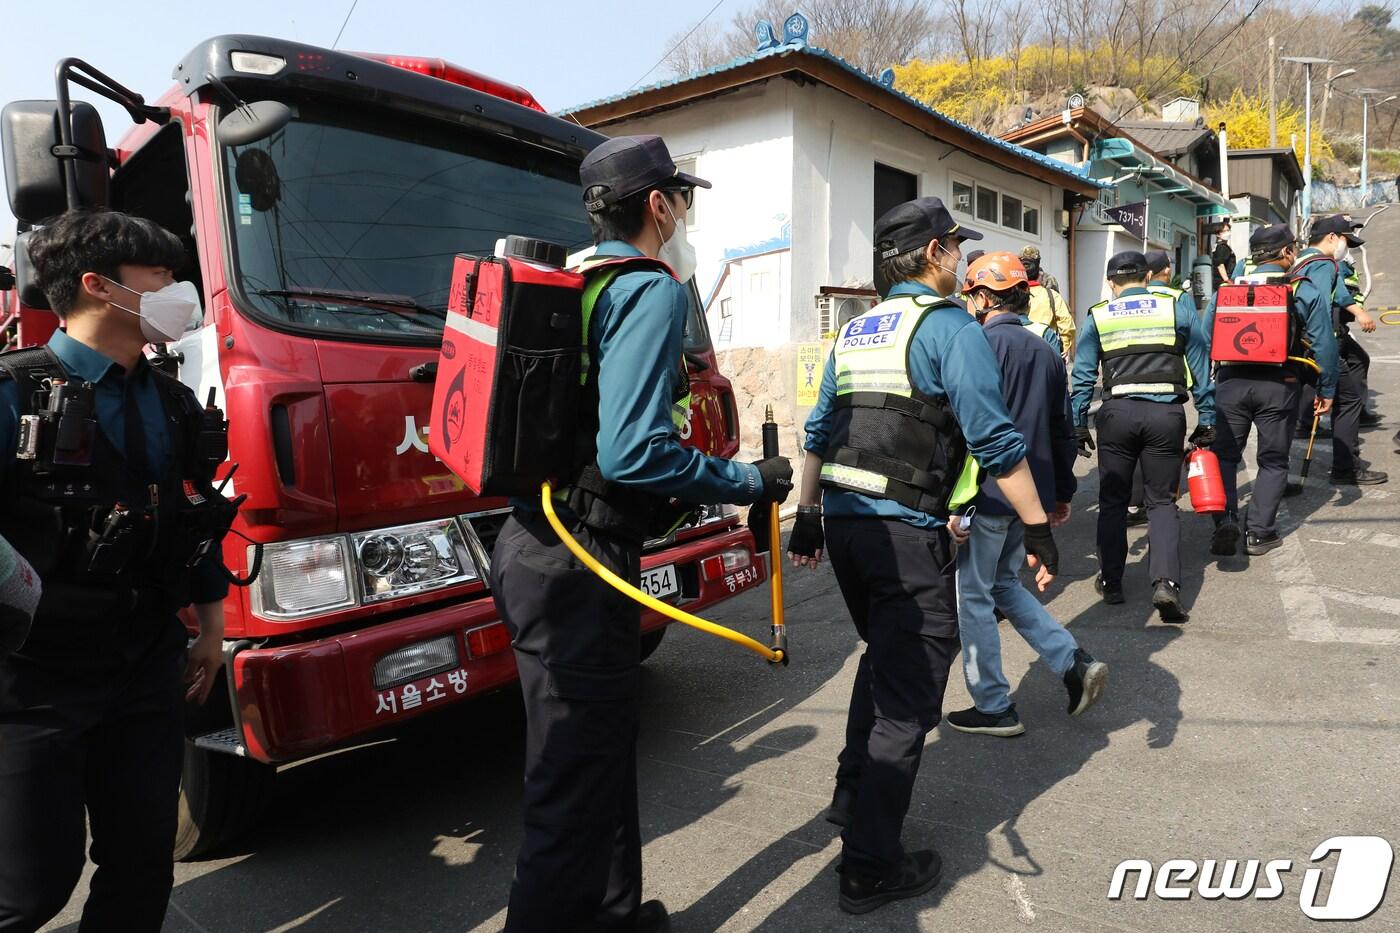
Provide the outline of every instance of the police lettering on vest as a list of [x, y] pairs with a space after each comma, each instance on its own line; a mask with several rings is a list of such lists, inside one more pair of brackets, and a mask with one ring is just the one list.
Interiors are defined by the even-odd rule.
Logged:
[[1175, 300], [1167, 296], [1150, 293], [1119, 297], [1096, 305], [1090, 309], [1099, 334], [1104, 390], [1112, 397], [1146, 394], [1186, 395], [1191, 385], [1191, 377], [1185, 359], [1185, 341], [1176, 328]]
[[941, 311], [965, 313], [955, 301], [903, 295], [883, 302], [867, 313], [850, 321], [841, 331], [834, 350], [836, 385], [830, 441], [821, 473], [821, 485], [885, 499], [942, 518], [976, 494], [980, 472], [968, 449], [947, 398], [927, 396], [913, 385], [909, 375], [909, 354], [914, 335], [927, 315]]

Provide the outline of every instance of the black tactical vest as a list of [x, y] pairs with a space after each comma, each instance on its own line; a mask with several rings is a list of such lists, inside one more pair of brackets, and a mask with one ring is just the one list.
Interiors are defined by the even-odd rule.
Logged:
[[[167, 422], [172, 458], [159, 482], [151, 484], [139, 475], [98, 428], [95, 433], [89, 465], [38, 468], [34, 460], [15, 459], [8, 465], [0, 497], [0, 532], [31, 564], [43, 580], [43, 596], [35, 618], [36, 626], [48, 621], [99, 621], [132, 614], [169, 614], [189, 604], [193, 567], [205, 552], [218, 561], [219, 522], [227, 529], [229, 503], [212, 488], [213, 470], [218, 461], [200, 448], [201, 409], [189, 388], [154, 368], [148, 377], [155, 380]], [[47, 395], [52, 379], [71, 379], [56, 356], [44, 346], [0, 354], [0, 378], [16, 382], [19, 417], [33, 413]]]

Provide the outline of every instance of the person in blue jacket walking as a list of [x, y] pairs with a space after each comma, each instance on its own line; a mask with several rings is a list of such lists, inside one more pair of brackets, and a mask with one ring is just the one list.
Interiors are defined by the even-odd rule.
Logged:
[[[958, 542], [958, 616], [965, 680], [975, 705], [947, 715], [948, 726], [961, 732], [1006, 737], [1025, 732], [1002, 669], [1000, 639], [995, 611], [999, 610], [1066, 684], [1070, 715], [1080, 715], [1098, 700], [1107, 682], [1107, 665], [1094, 659], [1022, 584], [1019, 573], [1024, 557], [1024, 526], [994, 480], [985, 481], [967, 513], [968, 530], [955, 520], [949, 527]], [[1003, 396], [1014, 424], [1027, 443], [1027, 458], [1042, 505], [1055, 528], [1068, 522], [1077, 481], [1073, 473], [1076, 451], [1069, 410], [1065, 368], [1062, 358], [1044, 339], [1024, 327], [1021, 320], [1030, 302], [1027, 273], [1018, 257], [1006, 252], [987, 254], [968, 268], [963, 291], [999, 364]]]

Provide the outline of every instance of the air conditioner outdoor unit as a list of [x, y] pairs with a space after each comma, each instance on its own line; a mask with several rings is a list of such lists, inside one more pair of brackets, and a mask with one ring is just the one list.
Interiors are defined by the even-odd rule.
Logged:
[[836, 334], [845, 323], [869, 310], [870, 302], [863, 298], [829, 294], [816, 296], [816, 305], [818, 313], [818, 329], [821, 339], [833, 339]]

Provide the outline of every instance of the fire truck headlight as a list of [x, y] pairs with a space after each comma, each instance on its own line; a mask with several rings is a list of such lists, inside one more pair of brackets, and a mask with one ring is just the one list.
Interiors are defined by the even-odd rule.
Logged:
[[465, 534], [455, 519], [437, 521], [382, 529], [354, 535], [352, 539], [357, 560], [363, 598], [366, 604], [476, 580], [478, 572], [469, 550]]
[[356, 605], [352, 572], [346, 540], [336, 536], [270, 544], [265, 547], [263, 570], [251, 592], [254, 613], [270, 620], [292, 620]]

